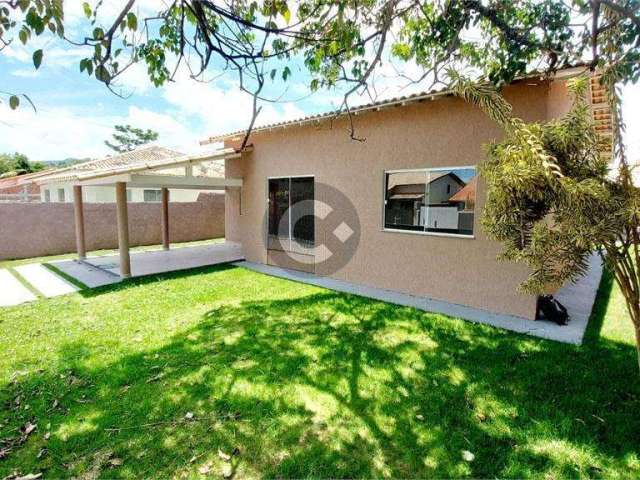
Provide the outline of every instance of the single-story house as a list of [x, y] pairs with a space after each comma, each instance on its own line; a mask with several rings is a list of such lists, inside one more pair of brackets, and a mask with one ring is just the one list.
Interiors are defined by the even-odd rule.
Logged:
[[[69, 179], [78, 174], [83, 174], [159, 161], [184, 156], [181, 152], [154, 145], [147, 145], [132, 151], [89, 161], [62, 168], [47, 171], [35, 178], [30, 178], [32, 184], [42, 184], [40, 190], [41, 201], [46, 203], [73, 202], [73, 182]], [[157, 173], [170, 175], [179, 174], [220, 177], [224, 175], [224, 165], [220, 162], [201, 163], [195, 167], [183, 167], [169, 168]], [[105, 186], [98, 185], [86, 187], [83, 191], [83, 201], [89, 203], [113, 203], [116, 199], [114, 189]], [[127, 189], [127, 202], [161, 202], [161, 188], [150, 187], [132, 187]], [[201, 190], [173, 189], [171, 196], [171, 202], [192, 202], [196, 201]]]
[[[216, 190], [225, 192], [225, 240], [249, 262], [306, 272], [356, 286], [369, 287], [494, 313], [535, 319], [537, 298], [518, 293], [517, 286], [529, 275], [525, 265], [497, 261], [501, 246], [487, 237], [481, 228], [480, 215], [486, 200], [486, 187], [477, 170], [485, 155], [483, 146], [501, 137], [501, 129], [481, 111], [448, 91], [432, 91], [368, 104], [351, 110], [352, 118], [338, 111], [252, 129], [249, 145], [242, 147], [245, 131], [212, 136], [200, 143], [223, 146], [199, 155], [168, 155], [162, 159], [115, 166], [92, 171], [72, 169], [38, 180], [42, 187], [54, 191], [57, 185], [70, 185], [73, 191], [78, 257], [86, 257], [83, 208], [85, 190], [99, 186], [115, 193], [121, 277], [132, 276], [129, 252], [127, 200], [127, 189], [157, 189], [161, 190], [163, 244], [169, 249], [168, 205], [169, 189]], [[562, 116], [572, 106], [566, 82], [585, 71], [581, 68], [566, 68], [549, 77], [534, 75], [516, 80], [502, 90], [517, 115], [527, 121], [544, 121]], [[596, 127], [603, 139], [611, 137], [611, 114], [605, 93], [596, 76], [591, 76], [590, 100]], [[195, 176], [194, 169], [224, 160], [224, 177]], [[363, 141], [354, 141], [348, 133], [352, 121]]]
[[[486, 156], [482, 146], [501, 137], [501, 130], [482, 111], [447, 91], [434, 91], [373, 103], [351, 110], [357, 134], [366, 141], [353, 141], [348, 133], [350, 120], [345, 114], [328, 113], [253, 129], [249, 140], [252, 148], [225, 160], [225, 177], [243, 180], [241, 188], [226, 187], [226, 240], [240, 243], [247, 261], [306, 271], [342, 281], [419, 296], [488, 311], [535, 319], [537, 298], [517, 293], [517, 286], [528, 276], [526, 266], [496, 260], [502, 246], [486, 237], [479, 220], [486, 198], [486, 188], [476, 169]], [[528, 121], [542, 121], [558, 117], [567, 112], [571, 104], [566, 81], [585, 70], [568, 67], [551, 78], [534, 75], [516, 80], [502, 90], [514, 109], [514, 114]], [[594, 78], [591, 83], [592, 107], [601, 133], [609, 115], [605, 96]], [[208, 137], [202, 144], [223, 143], [226, 149], [237, 149], [246, 133], [242, 131]], [[342, 247], [352, 249], [339, 265], [332, 261]], [[296, 213], [296, 205], [307, 205]]]

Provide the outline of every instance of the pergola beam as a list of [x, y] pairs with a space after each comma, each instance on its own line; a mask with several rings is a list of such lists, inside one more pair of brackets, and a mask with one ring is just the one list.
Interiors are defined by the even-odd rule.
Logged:
[[223, 190], [227, 187], [241, 187], [243, 183], [242, 179], [238, 178], [204, 177], [192, 177], [171, 175], [133, 174], [126, 174], [79, 182], [75, 182], [75, 185], [91, 186], [106, 186], [113, 185], [119, 182], [126, 183], [128, 188], [158, 188], [206, 190]]

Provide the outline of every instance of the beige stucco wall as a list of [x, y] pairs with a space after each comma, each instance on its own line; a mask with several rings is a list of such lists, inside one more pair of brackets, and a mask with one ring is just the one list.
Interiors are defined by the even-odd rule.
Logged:
[[[0, 208], [0, 260], [6, 259], [25, 258], [75, 252], [74, 204], [70, 203], [1, 203]], [[170, 226], [170, 239], [173, 243], [224, 237], [224, 210], [225, 196], [221, 194], [202, 194], [196, 202], [185, 202], [171, 203], [169, 208]], [[117, 248], [117, 235], [116, 206], [112, 203], [85, 203], [84, 210], [87, 250], [92, 250]], [[161, 203], [130, 203], [128, 206], [130, 241], [131, 246], [161, 244]]]
[[[474, 231], [475, 239], [434, 236], [383, 231], [383, 171], [393, 169], [466, 166], [476, 165], [484, 159], [483, 145], [500, 136], [500, 130], [479, 110], [455, 97], [444, 98], [355, 116], [357, 135], [367, 138], [364, 142], [349, 140], [346, 121], [293, 127], [255, 134], [252, 138], [255, 150], [240, 159], [226, 161], [227, 177], [243, 178], [243, 189], [227, 189], [226, 216], [226, 238], [243, 243], [245, 256], [250, 261], [267, 263], [267, 252], [263, 243], [267, 178], [273, 176], [314, 175], [316, 181], [331, 185], [346, 194], [358, 211], [361, 227], [361, 238], [358, 250], [346, 266], [331, 276], [337, 279], [418, 295], [497, 312], [533, 318], [535, 314], [535, 298], [517, 293], [515, 288], [528, 275], [525, 266], [496, 261], [500, 246], [486, 238], [480, 225], [480, 213], [485, 200], [485, 187], [481, 180], [478, 189]], [[528, 81], [507, 88], [504, 93], [514, 106], [515, 114], [527, 120], [546, 119], [551, 110], [555, 116], [568, 108], [567, 96], [562, 94], [563, 86], [550, 87], [544, 82], [533, 85]], [[327, 233], [320, 230], [316, 220], [316, 242], [320, 244]]]

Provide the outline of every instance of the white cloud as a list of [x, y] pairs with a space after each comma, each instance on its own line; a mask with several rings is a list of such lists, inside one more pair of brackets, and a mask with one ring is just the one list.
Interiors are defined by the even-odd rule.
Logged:
[[[252, 110], [252, 96], [240, 90], [235, 82], [229, 82], [223, 79], [210, 83], [197, 82], [181, 74], [176, 81], [166, 85], [163, 90], [163, 97], [175, 107], [180, 116], [194, 118], [200, 126], [200, 134], [204, 136], [246, 128], [250, 121]], [[255, 125], [260, 125], [298, 118], [306, 114], [293, 103], [263, 103], [261, 112]]]
[[126, 94], [136, 94], [141, 95], [146, 93], [154, 87], [154, 86], [149, 78], [145, 63], [134, 63], [114, 79], [112, 86], [118, 90], [121, 89]]
[[36, 160], [47, 160], [68, 158], [100, 157], [110, 153], [103, 141], [110, 137], [115, 124], [127, 124], [154, 129], [159, 133], [162, 145], [188, 151], [197, 145], [198, 136], [189, 130], [187, 126], [177, 120], [174, 116], [155, 112], [134, 106], [130, 107], [126, 115], [117, 116], [101, 116], [89, 110], [82, 110], [59, 107], [51, 108], [39, 108], [37, 113], [25, 107], [12, 111], [3, 103], [0, 107], [0, 151], [19, 151]]
[[17, 69], [10, 72], [12, 76], [20, 77], [25, 78], [33, 78], [38, 76], [38, 74], [37, 70], [33, 69]]
[[[223, 81], [212, 83], [200, 83], [183, 76], [177, 82], [168, 84], [157, 92], [170, 104], [165, 112], [134, 105], [135, 95], [126, 113], [119, 115], [101, 115], [102, 107], [99, 103], [85, 108], [38, 105], [38, 112], [25, 107], [12, 112], [5, 104], [0, 105], [0, 151], [20, 151], [37, 160], [61, 159], [68, 157], [99, 157], [110, 153], [103, 142], [109, 138], [115, 124], [130, 124], [138, 127], [153, 129], [159, 133], [159, 144], [187, 152], [199, 150], [198, 141], [210, 135], [246, 128], [250, 119], [253, 101], [249, 95], [240, 91], [235, 84]], [[293, 103], [272, 104], [266, 103], [256, 125], [277, 122], [304, 116], [304, 112]]]
[[110, 119], [89, 115], [63, 108], [39, 108], [37, 113], [28, 108], [22, 108], [12, 111], [4, 104], [0, 106], [0, 126], [1, 150], [6, 151], [18, 151], [26, 154], [31, 158], [37, 160], [59, 159], [69, 157], [80, 157], [101, 155], [105, 150], [102, 142], [110, 134]]

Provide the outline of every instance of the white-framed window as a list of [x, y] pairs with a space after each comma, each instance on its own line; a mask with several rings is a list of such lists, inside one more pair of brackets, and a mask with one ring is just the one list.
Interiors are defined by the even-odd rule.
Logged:
[[127, 189], [126, 192], [126, 197], [128, 203], [132, 202], [132, 191], [131, 189]]
[[440, 234], [473, 237], [477, 183], [476, 167], [449, 167], [437, 168], [384, 171], [384, 230], [405, 231], [426, 234]]
[[143, 192], [144, 202], [161, 202], [162, 199], [161, 190], [157, 190], [145, 189]]
[[44, 202], [46, 203], [50, 203], [51, 201], [51, 193], [49, 189], [44, 189]]
[[57, 190], [57, 194], [58, 202], [65, 202], [65, 190], [64, 188], [60, 188]]

